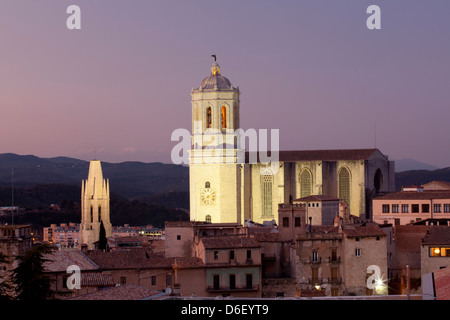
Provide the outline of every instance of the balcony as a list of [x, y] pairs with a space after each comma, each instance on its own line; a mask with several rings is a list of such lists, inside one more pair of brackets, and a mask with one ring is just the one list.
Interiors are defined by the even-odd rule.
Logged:
[[321, 257], [317, 257], [313, 258], [314, 257], [309, 257], [309, 263], [314, 264], [319, 264], [323, 261], [321, 261]]
[[221, 286], [222, 287], [207, 286], [207, 290], [210, 292], [239, 292], [258, 291], [259, 289], [259, 285], [257, 284], [255, 284], [250, 287], [246, 286], [237, 286], [233, 288]]
[[328, 257], [328, 263], [337, 264], [339, 264], [341, 262], [341, 258], [340, 256], [337, 256], [333, 257]]
[[323, 283], [323, 278], [315, 278], [309, 277], [308, 279], [308, 283], [314, 285], [319, 285]]
[[334, 285], [338, 285], [342, 283], [342, 277], [331, 277], [333, 278], [328, 278], [328, 283]]

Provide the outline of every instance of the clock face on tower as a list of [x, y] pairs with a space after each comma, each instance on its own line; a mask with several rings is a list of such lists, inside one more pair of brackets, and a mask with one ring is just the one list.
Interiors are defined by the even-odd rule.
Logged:
[[214, 204], [216, 199], [216, 195], [215, 191], [210, 188], [205, 188], [201, 190], [200, 197], [203, 204], [209, 205]]

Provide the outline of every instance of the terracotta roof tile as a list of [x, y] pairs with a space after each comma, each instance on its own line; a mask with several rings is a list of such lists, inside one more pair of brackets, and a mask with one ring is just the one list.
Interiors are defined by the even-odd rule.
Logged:
[[450, 300], [450, 267], [446, 267], [446, 268], [441, 269], [434, 272], [434, 278], [436, 295], [436, 299], [439, 300]]
[[391, 193], [381, 196], [375, 198], [372, 200], [421, 200], [442, 199], [450, 199], [450, 191], [425, 191], [421, 192], [411, 191], [404, 191], [400, 192]]
[[196, 257], [177, 257], [175, 258], [171, 258], [173, 259], [173, 263], [172, 264], [174, 268], [183, 269], [197, 268], [201, 268], [205, 267], [205, 265], [201, 259]]
[[350, 227], [346, 226], [343, 228], [343, 232], [345, 233], [348, 238], [357, 237], [375, 237], [386, 236], [386, 235], [382, 229], [377, 225], [358, 225]]
[[97, 264], [102, 269], [123, 269], [146, 268], [171, 268], [171, 262], [163, 256], [165, 255], [161, 253], [155, 253], [146, 248], [134, 248], [130, 249], [122, 249], [110, 252], [90, 251], [86, 255]]
[[201, 242], [202, 241], [206, 249], [216, 249], [237, 248], [249, 248], [262, 247], [259, 243], [255, 238], [251, 237], [222, 236], [224, 237], [205, 237], [201, 238]]
[[[370, 158], [378, 149], [338, 149], [334, 150], [303, 150], [283, 151], [279, 151], [279, 160], [284, 162], [307, 161], [314, 161], [318, 160], [327, 161], [350, 160], [366, 160]], [[248, 164], [250, 154], [246, 151], [246, 161]], [[270, 151], [269, 154], [270, 157]]]
[[450, 244], [450, 227], [448, 226], [430, 226], [425, 236], [422, 241], [423, 244], [443, 244], [447, 245]]
[[72, 265], [76, 265], [79, 266], [81, 271], [92, 270], [96, 270], [100, 267], [90, 259], [82, 252], [78, 250], [68, 250], [66, 251], [55, 251], [50, 254], [45, 255], [44, 258], [48, 260], [43, 265], [47, 272], [66, 272], [68, 267]]
[[88, 272], [86, 273], [81, 273], [81, 286], [84, 287], [99, 287], [114, 286], [115, 284], [113, 280], [112, 275], [99, 273]]
[[141, 300], [150, 298], [157, 295], [161, 294], [161, 292], [156, 290], [146, 288], [132, 284], [126, 284], [126, 285], [109, 288], [107, 288], [90, 293], [71, 298], [68, 300]]
[[303, 201], [307, 202], [312, 201], [339, 201], [340, 199], [335, 197], [331, 197], [324, 195], [311, 195], [301, 198], [296, 199], [293, 201]]

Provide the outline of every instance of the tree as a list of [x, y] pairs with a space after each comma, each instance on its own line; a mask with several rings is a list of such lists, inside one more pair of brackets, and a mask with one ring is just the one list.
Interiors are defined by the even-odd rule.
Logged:
[[13, 281], [16, 286], [17, 300], [47, 300], [53, 298], [53, 292], [50, 287], [51, 280], [44, 273], [44, 269], [43, 264], [48, 260], [44, 258], [44, 255], [51, 253], [53, 249], [49, 244], [39, 244], [34, 246], [29, 250], [25, 254], [21, 259], [20, 264], [13, 270]]
[[9, 294], [10, 290], [11, 291], [12, 287], [9, 280], [4, 280], [5, 276], [1, 275], [3, 271], [7, 270], [5, 265], [10, 263], [7, 258], [4, 254], [0, 253], [0, 296], [0, 300], [10, 300], [11, 298]]
[[107, 247], [107, 243], [106, 232], [102, 221], [101, 221], [99, 233], [99, 237], [98, 248], [99, 249], [103, 251], [106, 251]]

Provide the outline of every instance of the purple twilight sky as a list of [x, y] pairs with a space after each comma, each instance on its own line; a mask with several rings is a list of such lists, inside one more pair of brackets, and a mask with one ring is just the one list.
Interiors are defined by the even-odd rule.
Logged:
[[[411, 158], [441, 167], [450, 167], [450, 0], [370, 0], [313, 1], [289, 0], [127, 0], [0, 0], [0, 153], [32, 154], [43, 157], [66, 156], [90, 160], [96, 148], [99, 160], [114, 162], [129, 160], [170, 162], [170, 152], [176, 143], [170, 140], [172, 131], [178, 128], [191, 129], [190, 91], [209, 75], [212, 62], [211, 54], [216, 54], [224, 76], [241, 89], [241, 125], [243, 129], [280, 129], [280, 146], [282, 150], [356, 148], [377, 147], [392, 159]], [[81, 7], [81, 30], [68, 30], [66, 8], [73, 3]], [[381, 30], [368, 30], [366, 8], [373, 3], [381, 7]]]

